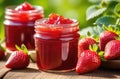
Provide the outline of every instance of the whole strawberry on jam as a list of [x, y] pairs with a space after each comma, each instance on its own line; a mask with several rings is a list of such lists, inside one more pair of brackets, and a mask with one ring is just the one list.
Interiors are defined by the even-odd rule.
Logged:
[[68, 18], [64, 18], [63, 16], [53, 13], [49, 15], [48, 20], [44, 23], [51, 24], [70, 24], [74, 22], [72, 20]]
[[24, 3], [16, 7], [15, 10], [20, 11], [33, 10], [35, 9], [32, 5], [27, 2], [24, 2]]
[[109, 41], [117, 39], [115, 38], [118, 37], [117, 31], [114, 29], [112, 28], [114, 27], [108, 27], [107, 29], [107, 26], [105, 30], [107, 31], [103, 31], [100, 35], [99, 46], [100, 44], [99, 48], [100, 46], [100, 50], [104, 51], [106, 45]]
[[21, 45], [21, 48], [17, 46], [15, 47], [19, 50], [13, 52], [10, 56], [5, 65], [7, 68], [16, 69], [22, 69], [27, 68], [28, 64], [29, 66], [30, 61], [27, 48], [26, 49], [25, 45]]
[[0, 44], [0, 60], [5, 58], [5, 50]]
[[76, 70], [76, 71], [78, 74], [82, 74], [90, 72], [96, 70], [98, 67], [99, 69], [100, 63], [101, 65], [101, 60], [99, 54], [98, 56], [97, 52], [89, 50], [86, 50], [81, 53], [77, 63]]
[[108, 42], [105, 47], [105, 51], [104, 58], [108, 60], [113, 59], [119, 58], [120, 56], [120, 40], [113, 40], [109, 42]]
[[84, 50], [88, 50], [90, 45], [92, 45], [97, 44], [96, 40], [90, 37], [84, 37], [86, 38], [82, 38], [79, 42], [78, 47], [78, 58], [79, 56]]

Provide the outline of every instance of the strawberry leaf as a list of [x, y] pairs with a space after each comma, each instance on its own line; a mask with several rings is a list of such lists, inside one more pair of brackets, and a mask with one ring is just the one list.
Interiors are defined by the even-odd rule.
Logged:
[[87, 18], [85, 19], [89, 20], [94, 18], [100, 15], [107, 10], [105, 9], [107, 8], [99, 8], [99, 6], [93, 5], [94, 6], [90, 6], [87, 10], [86, 14]]
[[114, 12], [119, 18], [120, 16], [120, 3], [118, 3], [115, 7]]
[[119, 2], [114, 2], [116, 1], [109, 3], [108, 7], [107, 8], [107, 14], [111, 14], [109, 15], [113, 14], [114, 16], [114, 11], [115, 7], [118, 3]]
[[105, 2], [115, 2], [113, 1], [117, 2], [120, 2], [120, 0], [102, 0]]
[[[96, 25], [98, 26], [93, 26], [85, 28], [80, 31], [80, 34], [85, 36], [85, 34], [86, 36], [89, 31], [91, 35], [91, 37], [93, 37], [94, 38], [95, 36], [95, 39], [100, 39], [98, 37], [99, 35], [103, 30], [102, 26], [100, 26]], [[97, 37], [98, 38], [96, 38], [96, 37]], [[97, 41], [98, 40], [96, 40], [96, 41]]]
[[99, 3], [101, 1], [99, 0], [89, 0], [89, 2], [94, 3]]
[[113, 16], [103, 16], [99, 18], [95, 21], [95, 24], [100, 25], [107, 25], [105, 26], [111, 25], [115, 25], [116, 23], [116, 18]]

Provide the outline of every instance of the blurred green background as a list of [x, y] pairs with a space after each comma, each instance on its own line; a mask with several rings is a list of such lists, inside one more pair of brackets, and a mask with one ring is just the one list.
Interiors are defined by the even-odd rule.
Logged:
[[3, 27], [4, 15], [5, 7], [12, 5], [19, 5], [24, 2], [26, 1], [33, 5], [38, 5], [43, 6], [44, 10], [45, 17], [48, 17], [49, 14], [55, 12], [53, 13], [57, 13], [66, 17], [74, 18], [78, 20], [80, 24], [80, 30], [88, 26], [88, 23], [86, 21], [86, 9], [91, 5], [88, 0], [0, 0], [0, 38], [3, 39], [4, 37], [4, 25]]

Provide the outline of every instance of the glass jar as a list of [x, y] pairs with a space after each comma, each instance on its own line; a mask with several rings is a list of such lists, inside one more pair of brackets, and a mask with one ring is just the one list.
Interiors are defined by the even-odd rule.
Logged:
[[34, 37], [35, 39], [35, 48], [37, 52], [37, 65], [40, 70], [46, 71], [57, 72], [55, 71], [60, 72], [58, 71], [63, 72], [74, 70], [77, 62], [78, 46], [78, 42], [80, 35], [78, 34], [79, 26], [78, 22], [76, 20], [72, 20], [75, 22], [71, 24], [47, 24], [44, 22], [48, 19], [43, 19], [41, 20], [37, 20], [35, 24], [35, 32], [36, 32]]
[[34, 6], [35, 9], [34, 10], [20, 11], [16, 11], [15, 8], [17, 6], [10, 6], [6, 8], [5, 15], [5, 19], [4, 23], [5, 29], [5, 38], [6, 36], [5, 42], [7, 49], [12, 50], [16, 50], [15, 45], [21, 46], [21, 44], [25, 44], [28, 49], [31, 50], [35, 49], [34, 41], [34, 37], [33, 37], [35, 32], [34, 31], [34, 24], [37, 19], [42, 19], [44, 16], [43, 8], [40, 6]]

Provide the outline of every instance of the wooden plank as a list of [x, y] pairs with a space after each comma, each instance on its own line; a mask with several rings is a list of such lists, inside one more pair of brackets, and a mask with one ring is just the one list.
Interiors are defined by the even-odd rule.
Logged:
[[100, 69], [93, 72], [81, 75], [79, 75], [76, 73], [74, 72], [76, 71], [64, 73], [51, 73], [40, 71], [38, 70], [36, 65], [35, 63], [31, 63], [27, 69], [21, 70], [13, 70], [7, 71], [7, 72], [4, 77], [3, 79], [120, 79], [120, 70], [110, 70]]
[[0, 79], [2, 79], [3, 78], [5, 74], [7, 74], [8, 71], [10, 71], [10, 69], [5, 68], [5, 61], [0, 61]]
[[38, 76], [39, 72], [37, 68], [35, 63], [31, 63], [27, 69], [19, 70], [12, 70], [7, 73], [4, 77], [3, 79], [33, 79], [37, 74]]

